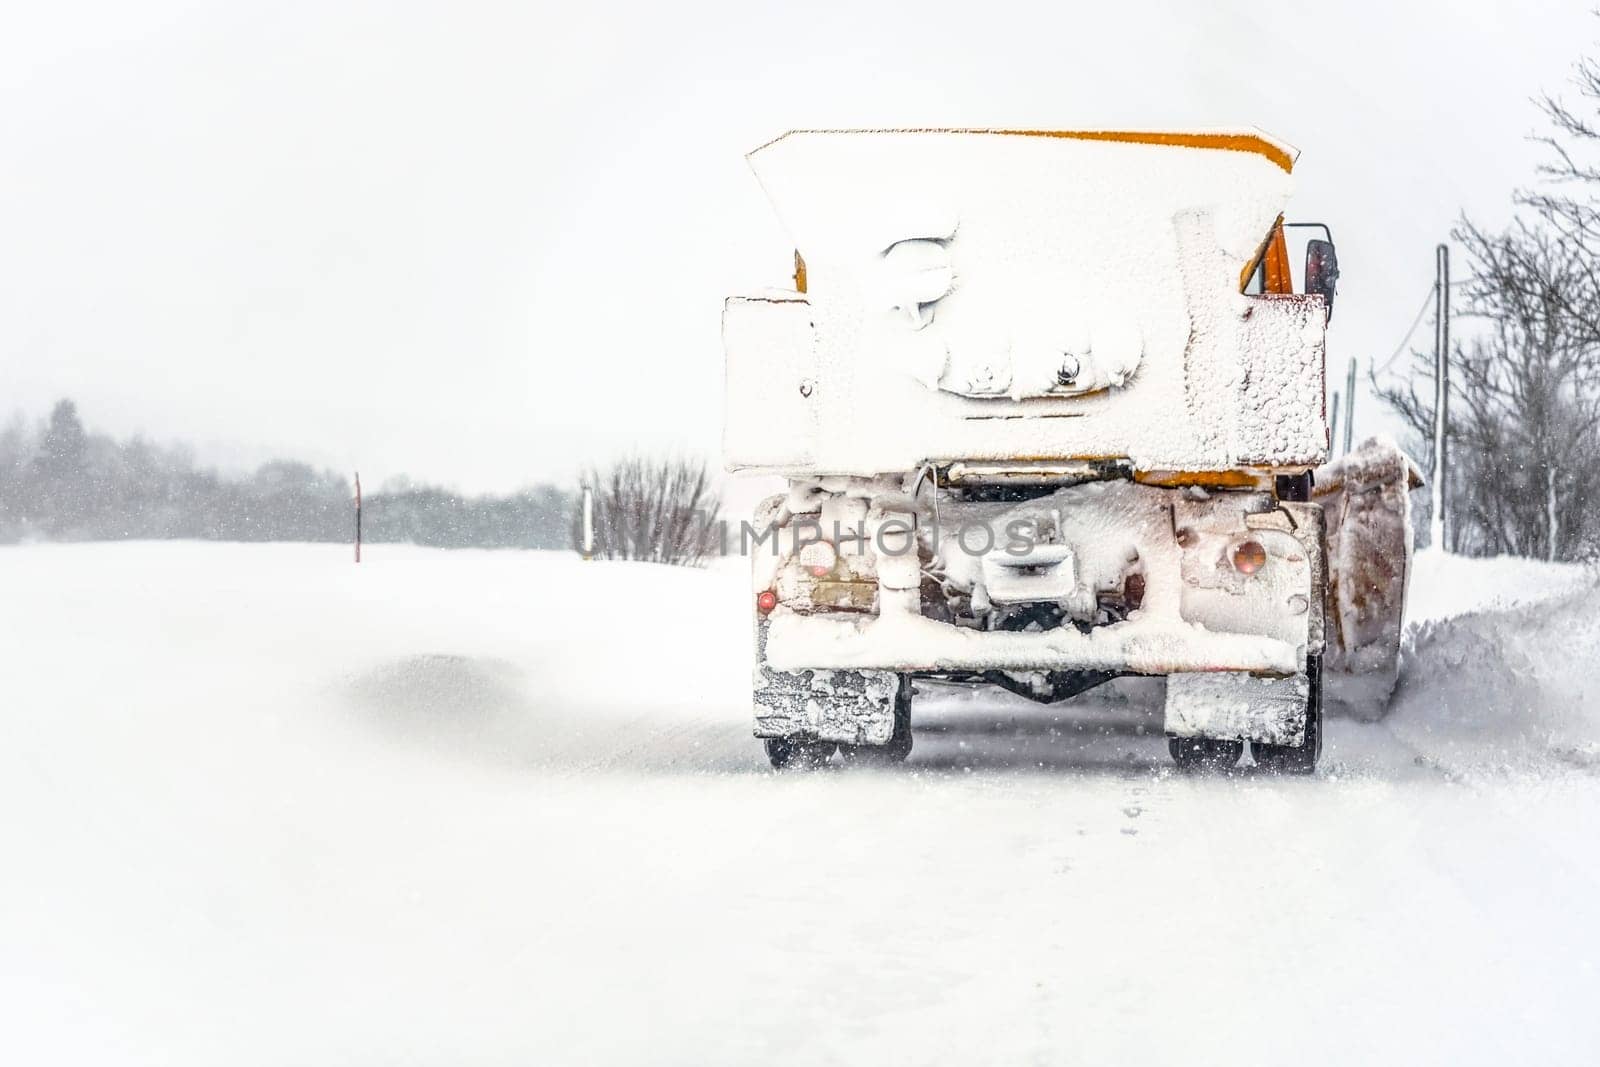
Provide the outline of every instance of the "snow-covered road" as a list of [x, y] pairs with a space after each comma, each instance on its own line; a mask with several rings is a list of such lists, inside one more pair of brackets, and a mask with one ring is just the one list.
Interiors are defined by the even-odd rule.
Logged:
[[1585, 676], [1600, 652], [1600, 622], [1581, 570], [1422, 557], [1415, 592], [1420, 625], [1395, 714], [1382, 725], [1331, 722], [1324, 770], [1314, 779], [1178, 777], [1168, 767], [1149, 682], [1097, 693], [1067, 714], [1002, 697], [919, 696], [917, 748], [907, 768], [772, 775], [747, 731], [748, 592], [738, 566], [694, 572], [530, 553], [442, 552], [374, 545], [359, 569], [335, 546], [130, 544], [0, 548], [0, 1063], [168, 1064], [1417, 1062], [1593, 1062], [1600, 1045], [1599, 693]]

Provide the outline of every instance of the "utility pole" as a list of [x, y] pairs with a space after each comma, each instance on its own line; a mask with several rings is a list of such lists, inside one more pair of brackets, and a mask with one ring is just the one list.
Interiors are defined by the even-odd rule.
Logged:
[[1336, 457], [1339, 440], [1339, 433], [1340, 395], [1336, 390], [1332, 396], [1331, 411], [1331, 424], [1332, 431], [1330, 443], [1330, 459]]
[[1349, 362], [1347, 381], [1345, 393], [1346, 399], [1346, 405], [1343, 445], [1343, 454], [1349, 454], [1352, 448], [1353, 438], [1353, 421], [1355, 406], [1355, 397], [1357, 366], [1357, 359], [1353, 356]]
[[355, 562], [359, 564], [361, 560], [362, 511], [361, 489], [359, 472], [355, 472]]
[[1436, 294], [1435, 369], [1436, 385], [1435, 396], [1430, 534], [1430, 543], [1439, 551], [1446, 551], [1445, 526], [1447, 455], [1449, 320], [1449, 266], [1448, 245], [1441, 243], [1436, 248]]

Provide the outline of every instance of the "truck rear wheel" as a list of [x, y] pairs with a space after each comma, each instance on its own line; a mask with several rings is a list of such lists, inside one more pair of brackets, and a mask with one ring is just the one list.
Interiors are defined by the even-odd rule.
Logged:
[[893, 732], [888, 742], [882, 745], [840, 745], [839, 750], [846, 763], [861, 765], [891, 765], [905, 762], [913, 747], [911, 723], [912, 682], [909, 676], [902, 675], [895, 695]]
[[794, 738], [771, 738], [764, 741], [764, 746], [769, 762], [774, 769], [809, 769], [819, 767], [827, 763], [837, 747], [833, 742], [811, 741]]
[[1225, 771], [1234, 767], [1242, 756], [1244, 745], [1243, 741], [1193, 737], [1170, 737], [1168, 741], [1170, 754], [1180, 769], [1187, 772], [1206, 771]]
[[1304, 742], [1298, 746], [1279, 745], [1256, 742], [1252, 744], [1252, 754], [1258, 767], [1275, 773], [1294, 774], [1310, 774], [1314, 772], [1321, 753], [1323, 720], [1322, 699], [1321, 655], [1312, 655], [1307, 659], [1307, 675], [1309, 683]]

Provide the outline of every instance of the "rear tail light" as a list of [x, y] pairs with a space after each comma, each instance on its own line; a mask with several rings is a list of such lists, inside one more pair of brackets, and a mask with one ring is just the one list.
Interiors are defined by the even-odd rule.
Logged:
[[756, 595], [756, 606], [758, 611], [764, 615], [768, 614], [777, 606], [778, 598], [775, 592], [771, 590], [764, 590]]
[[1254, 541], [1245, 541], [1235, 547], [1232, 554], [1232, 563], [1236, 570], [1245, 575], [1250, 575], [1255, 573], [1267, 563], [1267, 555], [1262, 545]]

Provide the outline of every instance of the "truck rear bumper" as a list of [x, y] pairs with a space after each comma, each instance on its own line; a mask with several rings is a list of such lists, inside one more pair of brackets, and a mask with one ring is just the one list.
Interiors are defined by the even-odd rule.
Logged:
[[875, 670], [896, 672], [1009, 670], [1024, 671], [1104, 670], [1156, 675], [1203, 671], [1238, 671], [1287, 676], [1301, 671], [1305, 648], [1268, 636], [1216, 632], [1179, 620], [1135, 619], [1082, 632], [1069, 626], [1042, 632], [977, 631], [913, 615], [864, 616], [851, 618], [780, 613], [766, 621], [765, 666], [779, 671], [824, 670]]

